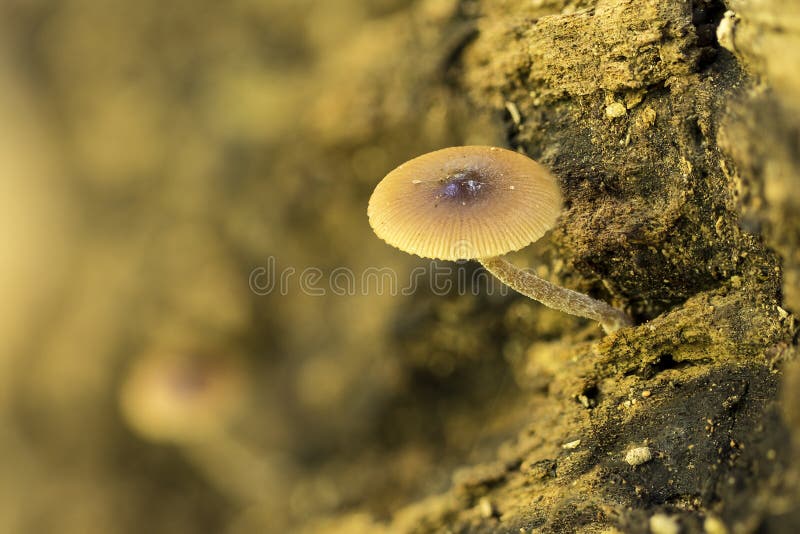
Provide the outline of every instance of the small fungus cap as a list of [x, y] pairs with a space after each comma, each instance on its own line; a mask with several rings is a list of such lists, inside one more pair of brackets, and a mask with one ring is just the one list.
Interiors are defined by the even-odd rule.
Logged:
[[152, 441], [182, 443], [202, 441], [218, 434], [243, 406], [245, 398], [245, 378], [239, 361], [230, 357], [215, 356], [191, 350], [176, 350], [159, 347], [137, 358], [120, 390], [120, 406], [125, 420], [136, 432]]
[[522, 154], [501, 148], [484, 146], [465, 146], [447, 148], [428, 153], [404, 163], [389, 173], [376, 187], [369, 202], [368, 213], [370, 224], [378, 237], [401, 250], [427, 258], [446, 260], [474, 259], [498, 256], [520, 249], [537, 240], [553, 226], [561, 210], [561, 194], [556, 180], [546, 168]]

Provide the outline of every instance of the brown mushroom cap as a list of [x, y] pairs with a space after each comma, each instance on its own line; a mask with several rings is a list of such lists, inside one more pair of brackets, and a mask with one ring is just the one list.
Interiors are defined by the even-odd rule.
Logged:
[[120, 391], [120, 403], [123, 415], [130, 426], [141, 435], [154, 441], [189, 442], [208, 439], [222, 430], [242, 407], [245, 399], [245, 378], [239, 361], [232, 357], [214, 356], [189, 349], [175, 350], [159, 347], [139, 357], [132, 367]]
[[537, 240], [553, 226], [561, 210], [561, 194], [556, 180], [546, 168], [522, 154], [501, 148], [484, 146], [447, 147], [409, 160], [392, 171], [377, 185], [369, 202], [368, 215], [372, 228], [378, 236], [392, 246], [421, 257], [448, 260], [487, 258], [501, 255], [520, 249]]

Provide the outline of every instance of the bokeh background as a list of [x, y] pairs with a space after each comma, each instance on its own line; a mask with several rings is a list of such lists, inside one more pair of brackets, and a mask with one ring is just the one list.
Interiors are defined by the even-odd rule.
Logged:
[[274, 258], [278, 269], [392, 267], [402, 274], [425, 263], [388, 247], [372, 235], [365, 213], [370, 191], [387, 171], [413, 155], [453, 144], [503, 144], [508, 114], [477, 109], [464, 99], [457, 73], [458, 51], [473, 37], [476, 6], [465, 0], [175, 0], [4, 0], [0, 5], [0, 315], [0, 533], [170, 532], [287, 532], [312, 519], [363, 508], [379, 519], [404, 503], [447, 487], [453, 467], [477, 460], [512, 430], [520, 411], [513, 373], [505, 362], [515, 354], [514, 337], [540, 313], [538, 332], [546, 337], [548, 313], [511, 297], [435, 298], [424, 290], [397, 299], [387, 295], [307, 296], [294, 284], [287, 294], [258, 295], [249, 288], [250, 273]]

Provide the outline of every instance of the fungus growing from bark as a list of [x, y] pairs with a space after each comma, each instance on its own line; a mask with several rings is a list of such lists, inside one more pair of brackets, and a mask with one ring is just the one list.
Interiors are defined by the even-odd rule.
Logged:
[[156, 442], [190, 443], [205, 441], [224, 432], [226, 426], [240, 409], [244, 399], [244, 375], [237, 359], [212, 355], [192, 350], [174, 350], [160, 347], [138, 358], [128, 373], [120, 391], [120, 402], [123, 415], [130, 426], [142, 436]]
[[561, 211], [561, 194], [557, 182], [547, 169], [524, 155], [498, 147], [466, 146], [442, 149], [414, 158], [391, 171], [376, 187], [369, 202], [368, 213], [370, 224], [378, 237], [401, 250], [426, 258], [446, 260], [477, 260], [496, 277], [511, 288], [554, 309], [598, 321], [608, 333], [632, 324], [631, 319], [623, 312], [584, 294], [557, 286], [508, 262], [502, 255], [522, 248], [542, 237], [553, 226]]

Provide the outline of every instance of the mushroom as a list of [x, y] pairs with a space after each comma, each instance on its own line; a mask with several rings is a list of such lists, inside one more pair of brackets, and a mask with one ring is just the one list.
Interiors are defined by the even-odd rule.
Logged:
[[232, 357], [214, 356], [210, 353], [184, 348], [179, 349], [158, 347], [138, 357], [129, 371], [121, 388], [119, 401], [124, 418], [135, 431], [144, 437], [157, 442], [194, 443], [219, 438], [243, 406], [245, 385], [244, 374], [239, 361]]
[[557, 310], [599, 322], [607, 333], [632, 324], [631, 318], [620, 310], [584, 294], [558, 286], [512, 264], [503, 255], [522, 248], [542, 237], [553, 226], [561, 211], [561, 193], [556, 180], [546, 168], [522, 154], [501, 148], [484, 146], [464, 146], [447, 148], [428, 153], [404, 163], [389, 173], [376, 187], [369, 201], [368, 214], [370, 224], [378, 237], [403, 251], [426, 258], [445, 260], [477, 260], [498, 279], [516, 291]]

